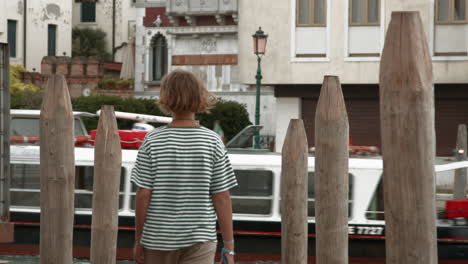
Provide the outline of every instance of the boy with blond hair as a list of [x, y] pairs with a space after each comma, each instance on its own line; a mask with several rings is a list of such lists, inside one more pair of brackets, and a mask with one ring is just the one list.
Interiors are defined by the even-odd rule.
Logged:
[[192, 73], [181, 70], [175, 70], [162, 79], [159, 102], [163, 111], [172, 115], [173, 121], [166, 126], [159, 127], [148, 134], [139, 150], [131, 181], [138, 187], [136, 195], [136, 227], [134, 257], [137, 263], [154, 264], [213, 264], [216, 248], [216, 219], [217, 217], [223, 239], [222, 264], [234, 264], [234, 246], [232, 220], [232, 207], [229, 190], [238, 185], [235, 176], [222, 141], [216, 133], [200, 125], [195, 119], [195, 113], [206, 112], [217, 100]]

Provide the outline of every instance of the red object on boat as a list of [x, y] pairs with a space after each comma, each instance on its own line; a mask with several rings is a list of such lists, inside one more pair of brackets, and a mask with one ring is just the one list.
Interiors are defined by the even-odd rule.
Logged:
[[[118, 130], [121, 143], [121, 147], [124, 148], [138, 149], [141, 145], [148, 131], [142, 131], [122, 130]], [[94, 145], [94, 140], [95, 142], [97, 130], [91, 130], [90, 137], [91, 135], [91, 144]]]
[[376, 146], [354, 146], [352, 143], [352, 139], [353, 138], [349, 137], [349, 152], [355, 154], [371, 154], [376, 155], [380, 153], [380, 149]]
[[27, 143], [34, 144], [39, 142], [39, 136], [30, 136], [16, 135], [12, 135], [14, 136], [10, 136], [10, 143], [15, 144]]
[[[31, 144], [35, 144], [39, 143], [40, 139], [39, 136], [25, 135], [14, 135], [10, 137], [10, 142], [13, 144], [22, 144], [26, 143]], [[75, 146], [84, 146], [87, 142], [88, 144], [90, 140], [89, 136], [76, 136], [74, 140], [75, 144]]]
[[446, 217], [449, 218], [457, 218], [459, 217], [468, 218], [468, 199], [461, 199], [457, 200], [450, 200], [446, 201], [445, 212]]
[[349, 147], [349, 151], [352, 153], [362, 153], [377, 154], [380, 152], [379, 148], [375, 146], [356, 146], [350, 145]]

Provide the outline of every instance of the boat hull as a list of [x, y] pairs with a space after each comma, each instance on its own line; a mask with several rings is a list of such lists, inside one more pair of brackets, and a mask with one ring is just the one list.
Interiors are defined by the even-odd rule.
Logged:
[[[279, 261], [281, 250], [281, 223], [275, 222], [241, 221], [234, 221], [234, 225], [236, 245], [236, 250], [239, 254], [238, 261]], [[363, 260], [374, 260], [381, 264], [385, 256], [385, 245], [384, 226], [356, 225], [350, 225], [350, 230], [354, 230], [354, 234], [349, 235], [349, 255], [351, 259], [359, 259], [364, 263], [371, 263]], [[40, 241], [39, 220], [40, 214], [12, 212], [12, 220], [15, 224], [15, 244], [0, 244], [0, 254], [25, 254], [32, 255], [39, 254], [38, 247]], [[463, 263], [456, 261], [468, 260], [468, 226], [448, 226], [444, 227], [438, 226], [438, 254], [440, 263]], [[76, 215], [74, 231], [74, 257], [88, 258], [91, 238], [91, 215]], [[131, 259], [134, 239], [134, 217], [119, 217], [118, 246], [118, 259]], [[315, 224], [310, 222], [309, 227], [308, 256], [315, 256]], [[362, 233], [372, 233], [373, 228], [379, 227], [383, 231], [381, 235], [369, 234], [357, 234], [358, 230]]]

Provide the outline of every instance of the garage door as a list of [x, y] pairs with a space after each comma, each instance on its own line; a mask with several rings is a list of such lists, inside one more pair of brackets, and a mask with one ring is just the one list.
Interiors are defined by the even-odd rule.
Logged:
[[[436, 151], [438, 156], [452, 156], [456, 145], [457, 129], [459, 124], [468, 124], [468, 98], [456, 99], [441, 95], [436, 98], [435, 108], [436, 132]], [[370, 146], [381, 146], [380, 133], [379, 104], [377, 99], [346, 99], [346, 103], [350, 127], [350, 135], [353, 145]], [[302, 117], [304, 121], [308, 138], [309, 147], [314, 146], [315, 112], [318, 100], [315, 98], [302, 98]]]
[[[353, 145], [366, 146], [380, 146], [380, 133], [379, 110], [379, 105], [377, 100], [367, 99], [354, 99], [346, 101], [346, 105], [348, 114], [351, 140]], [[309, 147], [314, 146], [315, 112], [318, 100], [316, 99], [304, 98], [302, 101], [302, 117], [303, 117], [309, 144]]]
[[454, 150], [456, 146], [457, 132], [459, 124], [468, 124], [468, 99], [436, 99], [436, 113], [435, 111], [436, 125], [437, 155], [444, 156], [451, 156], [454, 154]]

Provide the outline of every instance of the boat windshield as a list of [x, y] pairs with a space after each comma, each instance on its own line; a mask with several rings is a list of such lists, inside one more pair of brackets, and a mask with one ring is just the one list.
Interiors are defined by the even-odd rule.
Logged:
[[[11, 166], [11, 205], [15, 207], [37, 208], [40, 207], [40, 164], [25, 164], [13, 163]], [[94, 166], [79, 166], [75, 166], [75, 208], [77, 209], [92, 210], [92, 200], [94, 176]], [[123, 209], [123, 202], [125, 179], [125, 168], [121, 167], [121, 174], [119, 198], [119, 208]]]
[[[13, 117], [11, 121], [11, 135], [15, 135], [32, 136], [39, 135], [40, 126], [39, 123], [39, 118], [19, 117]], [[75, 136], [86, 136], [86, 131], [84, 131], [80, 120], [81, 119], [75, 118], [74, 125], [74, 130]]]
[[[438, 219], [445, 219], [445, 204], [447, 200], [451, 200], [453, 196], [453, 191], [454, 171], [437, 172], [436, 175], [437, 185], [435, 194], [436, 210]], [[382, 178], [381, 179], [371, 201], [366, 212], [366, 218], [370, 220], [385, 220], [384, 215], [384, 188]]]

